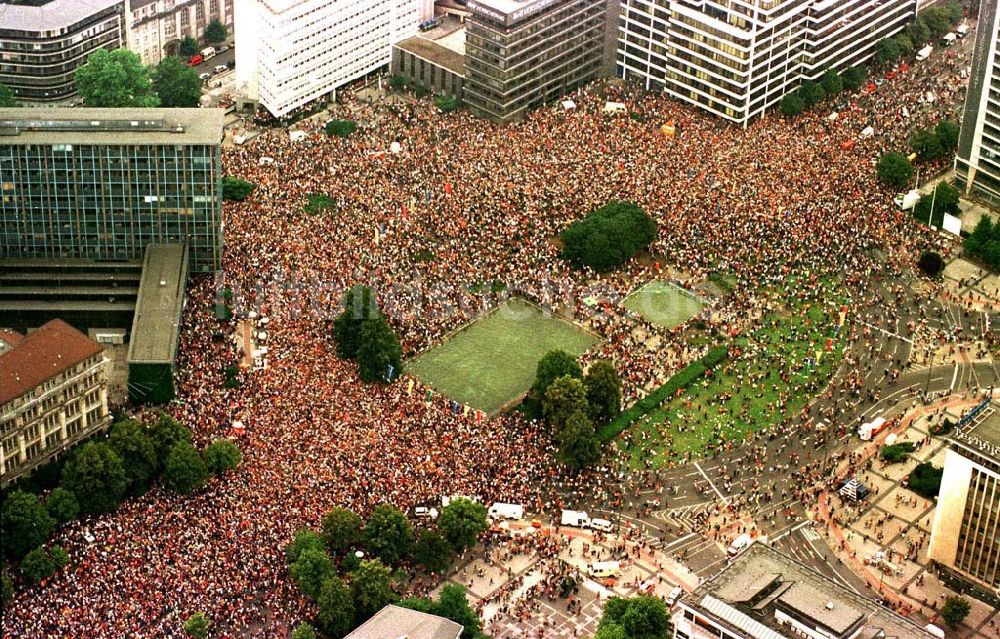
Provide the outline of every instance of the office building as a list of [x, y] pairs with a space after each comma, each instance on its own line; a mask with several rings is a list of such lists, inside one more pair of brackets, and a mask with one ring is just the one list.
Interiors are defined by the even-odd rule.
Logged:
[[222, 243], [221, 195], [221, 166], [222, 110], [216, 109], [86, 109], [0, 109], [0, 258], [33, 259], [142, 260], [146, 245], [153, 243], [180, 243], [188, 245], [191, 271], [196, 272], [216, 271], [220, 266]]
[[462, 101], [464, 94], [465, 68], [465, 27], [455, 17], [445, 16], [440, 18], [441, 26], [418, 34], [393, 45], [392, 51], [391, 74], [405, 78], [413, 86], [423, 86], [436, 95], [447, 95]]
[[233, 0], [128, 0], [128, 48], [138, 54], [145, 64], [156, 64], [169, 55], [179, 55], [181, 41], [186, 37], [191, 37], [201, 43], [205, 27], [215, 19], [226, 26], [231, 38], [234, 24], [234, 11]]
[[110, 423], [107, 396], [108, 361], [104, 358], [102, 346], [60, 320], [53, 320], [26, 336], [15, 335], [9, 330], [4, 339], [14, 341], [13, 347], [0, 354], [0, 467], [0, 485], [5, 486], [56, 456], [83, 438], [107, 428]]
[[980, 0], [976, 41], [955, 166], [957, 184], [968, 194], [972, 194], [1000, 207], [1000, 11], [995, 0]]
[[755, 0], [732, 2], [725, 0], [622, 0], [617, 75], [652, 90], [661, 91], [745, 127], [749, 120], [775, 105], [782, 97], [806, 79], [818, 79], [828, 67], [840, 71], [863, 62], [874, 55], [877, 41], [900, 32], [916, 15], [918, 0]]
[[931, 639], [932, 635], [923, 628], [878, 603], [836, 582], [776, 550], [758, 542], [741, 553], [716, 575], [680, 600], [672, 615], [675, 639]]
[[393, 605], [387, 605], [367, 621], [345, 637], [345, 639], [384, 639], [388, 638], [425, 639], [459, 639], [464, 628], [457, 623], [442, 617]]
[[76, 94], [74, 75], [76, 68], [85, 62], [88, 55], [98, 49], [115, 49], [123, 47], [126, 39], [125, 12], [125, 0], [52, 0], [27, 4], [12, 4], [5, 0], [0, 0], [0, 83], [12, 89], [20, 103], [42, 103], [69, 99]]
[[928, 555], [941, 568], [984, 593], [997, 604], [1000, 597], [1000, 404], [985, 405], [981, 413], [964, 425], [953, 431], [943, 466], [944, 470], [931, 533]]
[[275, 117], [282, 117], [318, 99], [332, 95], [337, 88], [389, 64], [392, 44], [416, 34], [424, 6], [423, 0], [354, 0], [347, 2], [324, 0], [236, 0], [235, 12], [236, 58], [236, 86], [242, 100], [258, 103]]
[[604, 68], [605, 34], [608, 4], [605, 0], [469, 0], [466, 5], [472, 16], [466, 20], [464, 102], [473, 113], [501, 122], [519, 119], [530, 109], [553, 101], [599, 76]]

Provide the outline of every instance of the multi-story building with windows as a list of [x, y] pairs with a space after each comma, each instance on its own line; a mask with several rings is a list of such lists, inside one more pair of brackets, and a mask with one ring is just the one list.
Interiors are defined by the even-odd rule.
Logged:
[[168, 55], [178, 55], [181, 42], [186, 36], [200, 41], [206, 26], [215, 19], [226, 26], [231, 35], [234, 22], [234, 11], [233, 0], [128, 0], [128, 47], [139, 54], [145, 64], [155, 64]]
[[973, 193], [1000, 206], [1000, 11], [995, 0], [980, 0], [977, 36], [956, 161], [957, 182], [964, 187], [966, 193]]
[[188, 245], [191, 271], [210, 272], [220, 267], [222, 243], [221, 196], [221, 165], [222, 111], [218, 109], [78, 109], [0, 109], [0, 258], [27, 258], [113, 260], [142, 260], [145, 246], [152, 243], [180, 243]]
[[617, 75], [670, 95], [745, 126], [749, 120], [767, 110], [805, 79], [818, 79], [828, 67], [840, 71], [863, 62], [874, 55], [876, 42], [899, 32], [916, 15], [918, 0], [622, 0]]
[[392, 44], [416, 34], [423, 8], [422, 0], [353, 0], [349, 2], [322, 0], [237, 0], [235, 9], [236, 61], [236, 85], [242, 99], [257, 102], [276, 117], [282, 117], [313, 101], [331, 94], [339, 87], [389, 64]]
[[25, 337], [14, 338], [14, 346], [0, 355], [0, 485], [4, 486], [54, 457], [85, 437], [107, 428], [110, 423], [107, 394], [108, 361], [104, 356], [102, 346], [60, 320], [52, 320]]
[[556, 99], [581, 85], [598, 77], [604, 67], [605, 27], [608, 14], [606, 0], [469, 0], [466, 6], [472, 15], [466, 22], [464, 100], [472, 112], [499, 121], [509, 121], [522, 117], [526, 111]]
[[0, 83], [10, 87], [20, 102], [32, 103], [49, 102], [67, 99], [77, 94], [73, 76], [76, 68], [85, 62], [88, 55], [98, 49], [116, 49], [125, 45], [125, 0], [52, 0], [27, 4], [12, 4], [4, 0], [0, 0]]
[[966, 425], [956, 429], [951, 437], [943, 466], [944, 470], [932, 528], [928, 554], [941, 568], [984, 592], [996, 602], [1000, 601], [1000, 405], [994, 403]]

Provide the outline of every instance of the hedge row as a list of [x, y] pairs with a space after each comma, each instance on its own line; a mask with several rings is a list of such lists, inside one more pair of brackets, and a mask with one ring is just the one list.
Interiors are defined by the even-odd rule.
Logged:
[[726, 359], [728, 355], [728, 345], [721, 345], [713, 348], [702, 358], [688, 365], [675, 374], [662, 386], [656, 389], [627, 409], [623, 411], [612, 421], [599, 428], [598, 437], [603, 442], [609, 441], [625, 430], [636, 421], [658, 407], [668, 399], [674, 396], [680, 390], [685, 388], [704, 374]]

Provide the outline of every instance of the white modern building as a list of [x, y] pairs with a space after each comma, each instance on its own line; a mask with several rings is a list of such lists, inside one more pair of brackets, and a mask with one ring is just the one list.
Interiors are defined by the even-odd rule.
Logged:
[[389, 64], [393, 44], [417, 33], [422, 11], [426, 11], [424, 0], [236, 0], [235, 12], [236, 54], [236, 87], [242, 99], [257, 102], [276, 117], [282, 117], [302, 106], [332, 93], [336, 88]]
[[995, 0], [981, 0], [977, 30], [977, 38], [965, 107], [956, 162], [957, 182], [963, 186], [966, 193], [971, 192], [995, 204], [1000, 204], [1000, 11]]
[[745, 126], [749, 120], [767, 110], [805, 79], [818, 79], [828, 67], [841, 71], [873, 57], [877, 41], [898, 33], [916, 15], [918, 0], [622, 0], [616, 75], [670, 95]]
[[145, 64], [158, 64], [165, 56], [178, 54], [181, 42], [186, 36], [200, 41], [207, 25], [214, 20], [221, 22], [232, 35], [233, 28], [234, 0], [128, 0], [127, 14], [128, 24], [128, 48], [140, 56]]

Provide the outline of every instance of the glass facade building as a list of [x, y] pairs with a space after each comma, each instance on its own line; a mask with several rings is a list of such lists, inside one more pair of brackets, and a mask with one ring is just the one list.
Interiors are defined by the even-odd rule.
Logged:
[[[187, 243], [192, 272], [217, 271], [221, 258], [221, 163], [222, 111], [202, 109], [160, 109], [112, 110], [86, 109], [31, 111], [0, 108], [0, 256], [18, 258], [82, 258], [100, 260], [142, 260], [145, 246], [152, 243]], [[31, 113], [50, 120], [18, 120]]]
[[555, 100], [581, 85], [598, 77], [604, 66], [604, 43], [607, 8], [606, 0], [469, 0], [467, 7], [473, 14], [467, 21], [465, 67], [464, 100], [472, 112], [501, 122], [518, 119], [531, 109]]
[[955, 166], [957, 182], [967, 194], [974, 194], [995, 206], [1000, 205], [1000, 11], [995, 0], [981, 0], [977, 28], [977, 36]]

